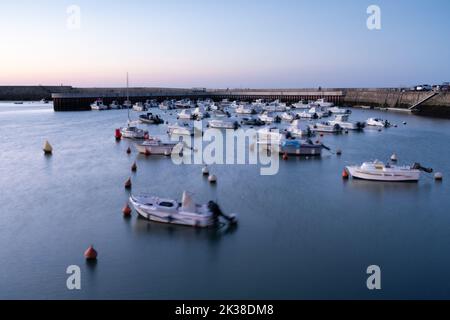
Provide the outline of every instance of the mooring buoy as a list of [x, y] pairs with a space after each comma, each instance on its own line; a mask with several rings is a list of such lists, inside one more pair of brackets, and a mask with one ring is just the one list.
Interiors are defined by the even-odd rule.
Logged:
[[129, 203], [126, 203], [125, 207], [122, 210], [122, 214], [123, 212], [124, 217], [130, 217], [132, 213], [132, 209], [130, 208]]
[[96, 250], [94, 248], [92, 244], [85, 252], [84, 255], [87, 260], [96, 260], [98, 256], [98, 254]]
[[131, 178], [128, 178], [125, 183], [125, 185], [124, 185], [126, 189], [131, 189], [132, 187], [132, 183]]
[[213, 184], [217, 182], [217, 177], [214, 175], [209, 175], [208, 180], [209, 182]]
[[53, 152], [53, 148], [48, 141], [45, 141], [44, 147], [43, 150], [46, 155], [51, 155]]

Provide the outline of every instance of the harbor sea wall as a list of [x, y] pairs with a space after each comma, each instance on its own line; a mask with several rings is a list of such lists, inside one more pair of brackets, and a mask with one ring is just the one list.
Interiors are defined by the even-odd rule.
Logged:
[[[354, 107], [363, 106], [370, 106], [376, 108], [385, 108], [390, 109], [407, 110], [414, 105], [433, 95], [433, 92], [425, 92], [403, 91], [396, 89], [347, 89], [343, 100], [345, 105]], [[440, 92], [417, 107], [416, 113], [426, 115], [445, 117], [450, 117], [450, 92]]]
[[75, 89], [70, 86], [0, 86], [0, 101], [34, 101], [44, 99], [51, 99], [53, 93], [70, 93]]

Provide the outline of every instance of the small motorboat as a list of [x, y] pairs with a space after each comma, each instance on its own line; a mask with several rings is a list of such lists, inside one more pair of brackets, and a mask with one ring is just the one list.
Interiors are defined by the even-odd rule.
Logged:
[[291, 137], [296, 137], [300, 138], [309, 137], [313, 136], [314, 134], [311, 130], [309, 126], [306, 127], [306, 129], [302, 129], [301, 126], [301, 122], [298, 120], [294, 120], [294, 121], [291, 125], [287, 130]]
[[308, 111], [302, 111], [304, 112], [297, 113], [297, 117], [301, 119], [319, 119], [319, 115], [316, 113], [311, 113]]
[[208, 127], [218, 129], [229, 129], [236, 130], [238, 129], [240, 125], [239, 125], [238, 121], [230, 119], [219, 120], [215, 119], [217, 120], [212, 120], [208, 122]]
[[159, 117], [159, 115], [155, 115], [152, 113], [147, 113], [147, 114], [139, 116], [139, 120], [141, 123], [150, 124], [159, 125], [164, 123], [164, 120]]
[[270, 112], [265, 111], [261, 116], [260, 114], [259, 118], [260, 120], [267, 124], [271, 124], [271, 123], [275, 122], [275, 116]]
[[194, 136], [195, 130], [194, 126], [192, 124], [185, 122], [183, 123], [178, 123], [171, 125], [168, 126], [168, 133], [171, 135], [181, 135]]
[[347, 109], [343, 109], [338, 107], [334, 107], [327, 109], [333, 114], [350, 114], [352, 113], [351, 110]]
[[144, 102], [144, 107], [148, 110], [152, 108], [158, 108], [159, 106], [159, 105], [156, 100], [146, 100], [145, 104]]
[[304, 104], [303, 101], [299, 101], [301, 102], [295, 103], [291, 106], [296, 109], [305, 110], [309, 110], [311, 106], [308, 104]]
[[44, 104], [48, 104], [49, 102], [49, 100], [48, 100], [44, 98], [45, 99], [41, 99], [40, 102], [40, 103]]
[[255, 126], [261, 126], [265, 125], [265, 123], [259, 119], [255, 117], [244, 117], [246, 118], [242, 118], [241, 123], [242, 125]]
[[[177, 142], [163, 142], [158, 138], [151, 137], [147, 139], [142, 143], [136, 145], [136, 149], [137, 149], [139, 153], [147, 155], [161, 155], [170, 156], [173, 152], [177, 150], [179, 155], [182, 151], [182, 146]], [[174, 149], [179, 145], [181, 147], [176, 150]]]
[[291, 122], [295, 120], [293, 119], [295, 119], [297, 115], [295, 115], [292, 113], [288, 112], [284, 112], [281, 116], [282, 121]]
[[146, 109], [143, 103], [142, 102], [138, 102], [134, 104], [133, 109], [134, 111], [138, 112], [142, 112], [146, 111]]
[[418, 182], [422, 171], [429, 173], [433, 173], [433, 169], [423, 167], [417, 163], [411, 166], [401, 166], [386, 164], [377, 160], [373, 162], [366, 162], [359, 166], [347, 166], [345, 169], [350, 176], [356, 179], [390, 182]]
[[387, 128], [391, 126], [391, 125], [389, 122], [389, 121], [377, 118], [369, 118], [366, 122], [367, 126], [371, 126], [383, 128]]
[[331, 113], [326, 107], [316, 105], [312, 105], [312, 106], [308, 112], [311, 114], [315, 114], [320, 118], [328, 117], [332, 114]]
[[131, 109], [133, 106], [131, 101], [130, 100], [126, 100], [125, 102], [124, 100], [123, 108], [126, 109]]
[[193, 115], [191, 111], [192, 110], [186, 109], [182, 109], [178, 114], [177, 118], [181, 120], [191, 120], [193, 119]]
[[208, 108], [211, 108], [209, 107], [205, 107], [201, 106], [196, 108], [195, 109], [192, 113], [192, 118], [198, 121], [199, 121], [203, 119], [209, 118], [210, 117], [209, 113], [205, 110]]
[[106, 110], [109, 108], [105, 105], [104, 105], [102, 100], [100, 99], [91, 104], [91, 110], [97, 111], [101, 111]]
[[141, 139], [145, 139], [148, 134], [148, 131], [146, 131], [135, 126], [134, 126], [130, 123], [129, 122], [127, 127], [125, 127], [121, 128], [120, 131], [122, 135], [123, 138], [133, 139], [137, 139], [137, 140]]
[[116, 101], [115, 100], [109, 105], [109, 109], [114, 110], [121, 109], [121, 105]]
[[363, 130], [366, 124], [363, 122], [350, 122], [349, 119], [349, 115], [347, 114], [343, 114], [341, 115], [336, 115], [335, 120], [328, 122], [332, 125], [338, 125], [344, 129], [347, 130]]
[[203, 228], [214, 227], [219, 226], [221, 217], [232, 224], [237, 224], [237, 217], [235, 214], [229, 215], [224, 214], [217, 203], [211, 201], [207, 204], [199, 205], [194, 202], [190, 193], [184, 191], [181, 203], [175, 200], [169, 199], [164, 199], [147, 194], [135, 196], [133, 194], [130, 198], [130, 202], [139, 215], [145, 219], [156, 222], [163, 223]]
[[285, 135], [276, 127], [266, 127], [261, 129], [257, 131], [258, 141], [262, 144], [268, 143], [269, 144], [274, 143], [278, 143], [282, 140], [285, 139]]
[[250, 105], [239, 105], [235, 110], [235, 111], [237, 114], [246, 115], [255, 114], [256, 112], [254, 108]]
[[314, 132], [329, 133], [340, 133], [344, 130], [343, 129], [339, 124], [333, 124], [329, 122], [321, 122], [323, 123], [318, 123], [309, 126], [310, 130]]

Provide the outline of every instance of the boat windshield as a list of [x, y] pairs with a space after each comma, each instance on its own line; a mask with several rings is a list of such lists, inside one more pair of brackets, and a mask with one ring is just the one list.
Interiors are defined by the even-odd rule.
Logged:
[[171, 208], [175, 206], [174, 203], [165, 201], [164, 202], [160, 202], [159, 205], [160, 206], [162, 207]]

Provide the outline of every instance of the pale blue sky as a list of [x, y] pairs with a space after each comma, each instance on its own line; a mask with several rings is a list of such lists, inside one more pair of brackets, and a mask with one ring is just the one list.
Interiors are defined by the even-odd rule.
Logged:
[[[450, 22], [450, 0], [419, 1], [415, 0], [319, 0], [315, 1], [289, 0], [101, 0], [92, 1], [82, 0], [1, 0], [0, 5], [0, 85], [15, 84], [65, 84], [77, 86], [124, 86], [125, 72], [130, 71], [132, 86], [211, 87], [348, 87], [405, 86], [420, 83], [438, 83], [450, 80], [450, 41], [448, 37]], [[382, 15], [382, 30], [370, 31], [366, 28], [367, 7], [372, 4], [380, 5]], [[81, 29], [74, 31], [66, 28], [67, 6], [77, 4], [81, 9]]]

